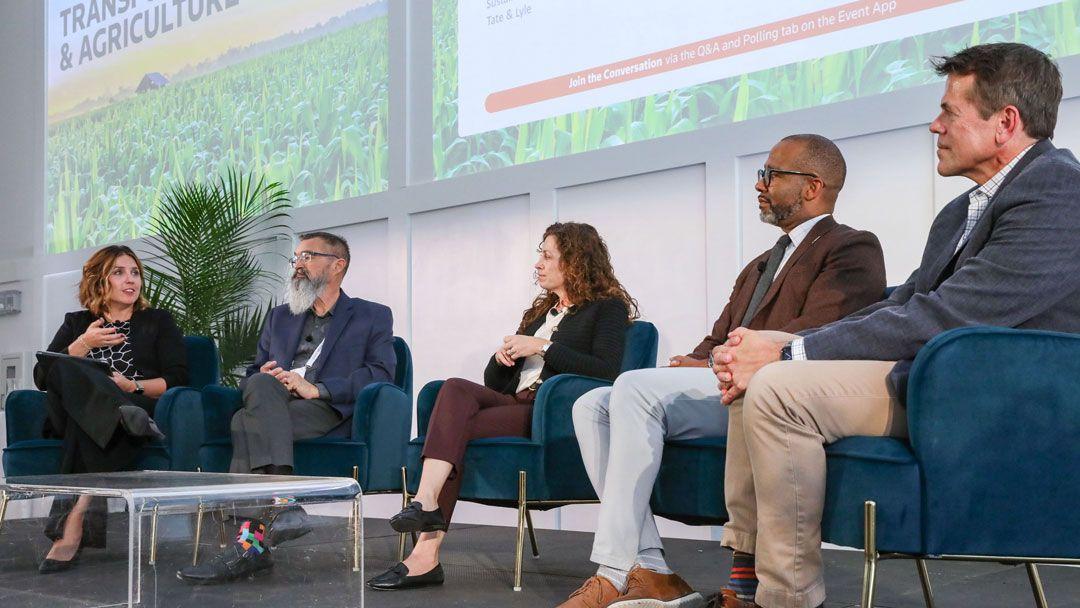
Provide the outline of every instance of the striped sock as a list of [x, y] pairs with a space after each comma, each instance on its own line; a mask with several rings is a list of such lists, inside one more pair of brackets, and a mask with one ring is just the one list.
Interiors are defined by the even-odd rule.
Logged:
[[753, 602], [758, 584], [755, 569], [755, 555], [734, 551], [731, 574], [728, 587], [734, 591], [739, 599], [746, 602]]
[[674, 573], [668, 566], [664, 557], [663, 551], [659, 549], [647, 549], [640, 552], [637, 558], [636, 565], [662, 575], [669, 575]]
[[622, 570], [607, 566], [600, 566], [597, 572], [597, 575], [609, 580], [620, 593], [625, 589], [628, 575], [628, 571]]

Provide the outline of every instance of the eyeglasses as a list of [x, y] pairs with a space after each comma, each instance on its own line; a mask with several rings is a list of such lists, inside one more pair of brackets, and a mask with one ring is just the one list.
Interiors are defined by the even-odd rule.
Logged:
[[289, 264], [295, 266], [299, 260], [306, 264], [310, 263], [314, 257], [328, 257], [338, 259], [343, 259], [339, 256], [332, 254], [305, 250], [300, 252], [289, 259]]
[[820, 178], [817, 174], [805, 172], [768, 168], [760, 169], [757, 172], [758, 180], [762, 181], [765, 187], [768, 188], [771, 183], [773, 175], [778, 174], [800, 175], [820, 179]]

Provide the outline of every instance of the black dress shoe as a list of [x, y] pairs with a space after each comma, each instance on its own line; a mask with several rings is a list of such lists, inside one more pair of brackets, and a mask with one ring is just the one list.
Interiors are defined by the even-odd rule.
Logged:
[[269, 573], [273, 566], [269, 545], [263, 542], [265, 530], [265, 526], [257, 521], [245, 521], [240, 530], [237, 540], [212, 559], [200, 565], [185, 567], [177, 572], [177, 579], [192, 584], [215, 584]]
[[390, 527], [400, 533], [432, 532], [437, 531], [446, 531], [448, 527], [440, 507], [433, 511], [423, 511], [421, 503], [417, 501], [413, 501], [405, 508], [390, 519]]
[[367, 585], [374, 590], [399, 590], [429, 586], [436, 586], [444, 583], [444, 575], [441, 564], [437, 564], [433, 569], [426, 573], [414, 576], [408, 576], [408, 568], [400, 562], [385, 572], [367, 581]]
[[48, 574], [60, 572], [68, 570], [74, 567], [78, 560], [81, 554], [82, 546], [80, 546], [71, 559], [62, 561], [45, 558], [40, 564], [38, 570], [40, 574]]
[[274, 516], [269, 526], [269, 543], [273, 548], [281, 544], [304, 536], [312, 531], [306, 512], [300, 506], [294, 505], [278, 512]]

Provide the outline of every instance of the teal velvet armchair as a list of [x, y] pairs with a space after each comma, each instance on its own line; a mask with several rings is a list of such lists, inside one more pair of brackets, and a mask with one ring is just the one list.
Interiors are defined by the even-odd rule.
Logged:
[[[572, 406], [581, 395], [594, 388], [612, 385], [607, 381], [570, 374], [559, 374], [548, 379], [540, 387], [534, 401], [531, 437], [497, 437], [471, 441], [465, 455], [465, 471], [459, 500], [516, 508], [518, 512], [517, 540], [514, 583], [515, 590], [521, 589], [521, 567], [525, 528], [528, 527], [534, 556], [538, 556], [529, 510], [545, 510], [570, 504], [596, 502], [597, 498], [585, 470], [572, 423]], [[654, 367], [657, 353], [658, 335], [655, 325], [637, 320], [628, 329], [621, 371]], [[436, 396], [442, 385], [442, 380], [426, 384], [419, 394], [417, 405], [418, 437], [408, 443], [409, 486], [414, 492], [419, 480], [421, 454]]]
[[[216, 384], [220, 379], [217, 347], [210, 338], [198, 336], [185, 336], [184, 341], [188, 360], [189, 382], [187, 386], [170, 388], [158, 400], [154, 414], [155, 422], [166, 436], [166, 440], [149, 442], [141, 451], [135, 466], [142, 470], [165, 470], [194, 471], [198, 465], [198, 449], [202, 442], [201, 410], [199, 392], [203, 387]], [[42, 437], [42, 432], [47, 415], [45, 393], [37, 390], [18, 390], [9, 395], [5, 409], [7, 441], [3, 454], [3, 467], [6, 476], [45, 475], [59, 473], [61, 455], [61, 440]]]
[[[405, 449], [412, 425], [412, 363], [410, 350], [403, 339], [394, 337], [394, 348], [397, 361], [393, 383], [380, 382], [367, 385], [357, 395], [353, 416], [323, 437], [294, 442], [294, 472], [300, 475], [350, 477], [356, 478], [365, 493], [396, 492], [403, 490], [402, 470], [405, 460]], [[198, 451], [198, 459], [202, 470], [209, 472], [228, 472], [232, 454], [230, 427], [231, 417], [242, 405], [241, 392], [235, 389], [209, 385], [202, 392], [203, 419], [199, 421], [204, 429], [205, 440]]]
[[[827, 489], [822, 531], [824, 542], [864, 548], [865, 564], [862, 606], [873, 606], [878, 560], [898, 557], [916, 559], [927, 606], [932, 605], [932, 593], [924, 559], [935, 559], [1025, 564], [1037, 606], [1047, 606], [1036, 563], [1080, 564], [1080, 517], [1075, 516], [1080, 495], [1080, 335], [974, 326], [945, 332], [922, 347], [912, 366], [907, 395], [909, 441], [852, 436], [827, 447]], [[1002, 604], [1017, 604], [1019, 598], [1002, 599]]]

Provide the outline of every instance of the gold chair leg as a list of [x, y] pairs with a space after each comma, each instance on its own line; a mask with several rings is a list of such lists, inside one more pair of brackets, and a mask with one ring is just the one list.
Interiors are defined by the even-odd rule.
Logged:
[[1036, 606], [1039, 608], [1047, 608], [1048, 605], [1036, 564], [1030, 562], [1025, 564], [1030, 583], [1035, 599]]
[[[403, 466], [401, 470], [402, 496], [402, 510], [408, 506], [409, 496], [407, 488], [407, 469]], [[406, 533], [399, 533], [398, 550], [398, 560], [399, 562], [403, 561], [405, 557]]]
[[357, 494], [353, 502], [352, 512], [353, 524], [352, 528], [353, 538], [353, 572], [361, 572], [361, 552], [362, 532], [363, 522], [362, 524], [361, 494]]
[[150, 550], [149, 565], [153, 566], [156, 564], [157, 544], [158, 514], [158, 507], [156, 504], [152, 514], [151, 529]]
[[935, 608], [932, 589], [925, 559], [919, 558], [915, 560], [917, 569], [919, 576], [926, 608]]
[[864, 504], [864, 569], [861, 608], [873, 608], [873, 604], [876, 579], [876, 571], [878, 556], [876, 545], [876, 502], [867, 500]]
[[529, 536], [532, 552], [534, 558], [539, 558], [540, 556], [537, 545], [533, 524], [531, 518], [531, 513], [526, 507], [526, 512], [525, 512], [527, 528]]
[[202, 524], [205, 511], [205, 505], [201, 503], [198, 506], [196, 517], [196, 525], [194, 543], [192, 562], [193, 567], [197, 565], [198, 561], [199, 546], [201, 539]]
[[5, 490], [4, 492], [0, 492], [0, 530], [1, 532], [6, 514], [7, 507], [10, 499], [8, 494]]
[[219, 509], [217, 519], [219, 530], [219, 548], [222, 549], [226, 548], [228, 544], [228, 538], [225, 523], [226, 515], [224, 509]]
[[521, 583], [522, 577], [522, 563], [524, 544], [525, 525], [527, 513], [526, 502], [526, 471], [519, 471], [519, 484], [517, 535], [515, 559], [514, 580], [514, 591], [521, 591], [522, 587]]

